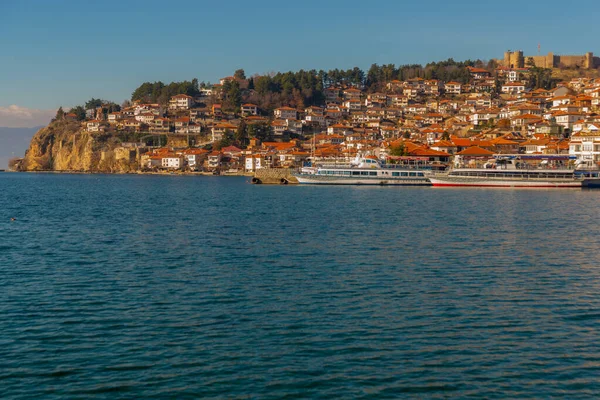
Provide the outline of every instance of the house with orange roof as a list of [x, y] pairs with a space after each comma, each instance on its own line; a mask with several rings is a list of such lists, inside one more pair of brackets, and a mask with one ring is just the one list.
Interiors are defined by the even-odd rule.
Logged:
[[170, 110], [189, 110], [194, 103], [193, 97], [185, 94], [177, 94], [179, 95], [172, 96], [169, 101], [169, 105], [168, 106]]
[[223, 154], [221, 152], [217, 151], [211, 151], [207, 156], [207, 158], [205, 162], [205, 168], [210, 171], [214, 171], [219, 169], [220, 166], [221, 168], [221, 162], [223, 158]]
[[453, 95], [461, 94], [462, 92], [462, 86], [459, 82], [453, 81], [451, 81], [446, 83], [444, 87], [445, 91], [446, 94]]
[[314, 114], [310, 113], [306, 115], [305, 114], [304, 121], [309, 125], [311, 124], [316, 125], [325, 126], [326, 124], [326, 118], [324, 114]]
[[328, 102], [337, 102], [340, 98], [340, 89], [335, 87], [329, 87], [323, 90], [327, 103]]
[[444, 152], [451, 155], [456, 153], [457, 150], [457, 146], [455, 144], [448, 140], [437, 140], [439, 141], [433, 143], [430, 147], [431, 149], [439, 151]]
[[194, 171], [198, 171], [202, 166], [207, 158], [209, 151], [204, 149], [196, 148], [190, 148], [184, 150], [182, 154], [185, 163], [190, 169]]
[[255, 172], [256, 170], [269, 167], [269, 164], [265, 155], [263, 154], [251, 154], [244, 157], [244, 168], [246, 172]]
[[571, 112], [561, 111], [554, 114], [553, 116], [555, 119], [557, 124], [561, 126], [565, 129], [571, 130], [573, 128], [573, 124], [577, 121], [582, 118], [583, 114], [578, 112]]
[[214, 104], [211, 106], [211, 110], [214, 117], [218, 117], [222, 116], [222, 105], [220, 104]]
[[346, 112], [357, 111], [361, 110], [362, 106], [362, 102], [358, 99], [348, 99], [343, 101], [342, 105]]
[[487, 160], [492, 157], [495, 153], [492, 151], [482, 148], [478, 146], [472, 146], [455, 154], [454, 164], [458, 166], [463, 166], [466, 164], [475, 164], [482, 161]]
[[174, 120], [175, 133], [180, 134], [185, 134], [189, 133], [188, 128], [190, 124], [190, 117], [181, 117]]
[[501, 91], [503, 94], [507, 94], [511, 95], [518, 94], [525, 92], [525, 84], [519, 81], [515, 81], [517, 82], [510, 82], [506, 83], [501, 86]]
[[556, 138], [542, 137], [537, 138], [532, 138], [520, 144], [522, 153], [523, 152], [526, 154], [548, 154], [548, 149], [554, 145], [558, 141]]
[[217, 142], [221, 140], [227, 132], [231, 132], [232, 133], [236, 131], [238, 127], [235, 125], [228, 123], [224, 122], [220, 122], [222, 123], [218, 123], [214, 124], [211, 130], [212, 136], [212, 142]]
[[174, 170], [179, 170], [183, 168], [184, 164], [184, 158], [182, 155], [170, 152], [162, 155], [161, 160], [161, 167], [165, 169]]
[[353, 99], [358, 100], [360, 100], [362, 94], [361, 90], [354, 88], [350, 88], [343, 90], [343, 96], [345, 100]]
[[333, 134], [344, 135], [344, 136], [349, 135], [353, 133], [353, 128], [350, 126], [345, 125], [341, 124], [337, 123], [339, 124], [330, 125], [327, 129], [327, 133], [329, 134]]
[[522, 127], [536, 124], [537, 123], [542, 121], [542, 117], [537, 115], [529, 114], [523, 114], [525, 115], [521, 115], [511, 118], [511, 126], [514, 127]]
[[[124, 116], [122, 112], [114, 112], [108, 114], [107, 119], [110, 125], [111, 124], [115, 124], [119, 122], [123, 119], [124, 119]], [[72, 119], [75, 120], [77, 115], [73, 114], [72, 115], [76, 117], [74, 118]], [[66, 116], [67, 118], [70, 114], [67, 114]]]
[[244, 116], [254, 115], [258, 115], [258, 106], [255, 104], [249, 103], [245, 103], [247, 104], [242, 104], [241, 109], [241, 115]]
[[504, 137], [498, 137], [489, 141], [494, 147], [496, 153], [507, 154], [514, 154], [518, 153], [520, 147], [520, 143], [516, 141], [508, 139]]
[[392, 80], [386, 84], [386, 88], [389, 90], [395, 90], [402, 89], [403, 85], [403, 82], [399, 80]]
[[91, 120], [86, 123], [86, 130], [89, 132], [103, 132], [107, 129], [107, 124], [103, 121], [99, 120]]
[[144, 112], [139, 114], [134, 117], [136, 120], [149, 125], [153, 122], [156, 117], [155, 113], [149, 112]]
[[278, 137], [282, 137], [285, 136], [285, 132], [289, 129], [288, 128], [286, 120], [280, 119], [276, 119], [271, 122], [271, 128], [274, 136]]
[[600, 163], [600, 131], [583, 130], [571, 135], [569, 145], [569, 155], [575, 155], [580, 162], [584, 162], [587, 164], [592, 163], [596, 164]]
[[284, 152], [279, 154], [279, 165], [286, 168], [293, 167], [298, 167], [302, 165], [310, 157], [310, 153], [305, 151], [295, 150]]
[[245, 116], [244, 121], [247, 125], [264, 124], [268, 122], [268, 118], [256, 115], [252, 115], [247, 117], [246, 118]]
[[281, 119], [297, 119], [298, 114], [296, 109], [289, 107], [281, 107], [274, 110], [274, 114], [276, 118]]
[[155, 133], [164, 133], [169, 132], [170, 128], [171, 122], [169, 119], [161, 117], [156, 117], [149, 125], [149, 131]]
[[468, 66], [470, 67], [467, 67], [472, 78], [478, 80], [488, 78], [492, 75], [491, 74], [488, 70], [480, 68], [472, 67]]
[[388, 105], [390, 105], [393, 107], [403, 107], [408, 105], [409, 103], [409, 97], [403, 94], [390, 94], [388, 97]]

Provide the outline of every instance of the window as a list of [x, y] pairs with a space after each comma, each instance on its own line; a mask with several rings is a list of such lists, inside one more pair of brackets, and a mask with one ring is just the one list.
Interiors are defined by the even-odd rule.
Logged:
[[413, 177], [417, 176], [416, 172], [411, 172], [410, 171], [409, 176]]
[[368, 173], [370, 174], [368, 175], [373, 176], [377, 176], [377, 172], [373, 171]]
[[408, 176], [408, 172], [401, 172], [401, 176], [406, 177]]
[[360, 172], [358, 171], [352, 171], [352, 175], [355, 176], [360, 175]]
[[369, 174], [369, 172], [367, 171], [361, 171], [360, 174], [362, 176], [368, 176]]
[[398, 172], [392, 172], [392, 176], [398, 176], [401, 174]]

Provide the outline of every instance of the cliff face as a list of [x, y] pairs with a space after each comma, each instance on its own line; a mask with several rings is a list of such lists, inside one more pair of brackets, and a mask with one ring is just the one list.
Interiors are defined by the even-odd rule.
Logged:
[[39, 130], [32, 139], [19, 170], [24, 171], [70, 171], [93, 172], [131, 172], [138, 169], [137, 156], [136, 151], [121, 147], [120, 142], [116, 136], [108, 134], [88, 132], [82, 129], [80, 123], [69, 121], [53, 122], [46, 127]]

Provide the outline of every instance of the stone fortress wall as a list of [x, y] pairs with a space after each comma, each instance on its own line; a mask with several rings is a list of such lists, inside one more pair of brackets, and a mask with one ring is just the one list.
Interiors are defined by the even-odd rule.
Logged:
[[532, 58], [536, 66], [536, 67], [547, 68], [553, 68], [568, 67], [572, 68], [577, 67], [585, 69], [591, 69], [600, 67], [600, 57], [594, 57], [593, 53], [589, 52], [583, 55], [556, 55], [550, 51], [547, 55], [531, 56], [524, 56], [522, 51], [510, 51], [510, 50], [504, 53], [504, 57], [502, 60], [498, 60], [502, 66], [513, 68], [522, 68], [526, 67], [528, 58]]

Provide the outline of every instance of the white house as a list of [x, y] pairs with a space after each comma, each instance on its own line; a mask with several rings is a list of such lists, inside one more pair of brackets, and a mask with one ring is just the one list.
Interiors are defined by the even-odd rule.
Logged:
[[517, 94], [521, 93], [525, 91], [525, 86], [523, 83], [519, 82], [510, 82], [503, 85], [502, 85], [501, 89], [502, 93], [507, 94]]
[[600, 161], [600, 133], [597, 131], [583, 130], [576, 133], [571, 136], [569, 146], [569, 155], [577, 156], [577, 160], [584, 162], [591, 162], [596, 163]]
[[462, 87], [460, 83], [453, 81], [445, 83], [445, 90], [446, 94], [461, 94]]
[[179, 155], [172, 154], [168, 154], [168, 155], [163, 156], [161, 160], [161, 165], [163, 168], [170, 169], [180, 169], [183, 167], [184, 161], [183, 157]]
[[245, 170], [248, 172], [255, 171], [258, 169], [265, 168], [265, 160], [263, 156], [259, 155], [250, 155], [245, 158]]
[[281, 119], [297, 119], [297, 110], [293, 108], [289, 107], [281, 107], [274, 110], [274, 114], [276, 118]]
[[572, 129], [575, 122], [582, 118], [582, 114], [577, 112], [559, 112], [554, 114], [555, 119], [557, 124], [562, 126], [566, 129]]
[[258, 115], [258, 106], [255, 104], [250, 103], [246, 103], [241, 106], [241, 113], [243, 116], [252, 115]]
[[169, 102], [169, 109], [174, 110], [186, 110], [190, 109], [193, 104], [193, 98], [190, 96], [184, 94], [180, 94], [178, 95], [172, 96]]

